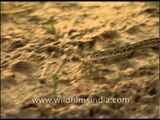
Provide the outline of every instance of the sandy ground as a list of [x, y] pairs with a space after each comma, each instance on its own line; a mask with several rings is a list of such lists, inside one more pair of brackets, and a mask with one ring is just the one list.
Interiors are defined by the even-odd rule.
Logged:
[[[57, 88], [55, 88], [55, 83], [52, 78], [53, 73], [58, 69], [63, 60], [64, 54], [68, 56], [81, 54], [85, 52], [92, 52], [98, 50], [103, 50], [137, 42], [147, 39], [158, 37], [159, 29], [159, 21], [158, 16], [159, 14], [158, 3], [154, 2], [79, 2], [74, 3], [56, 2], [35, 2], [31, 3], [15, 2], [13, 3], [7, 2], [2, 2], [1, 50], [1, 117], [4, 118], [158, 118], [158, 87], [159, 73], [158, 66], [159, 62], [158, 49], [147, 49], [138, 51], [134, 54], [128, 57], [112, 61], [108, 63], [104, 61], [96, 63], [90, 62], [94, 67], [80, 66], [82, 62], [65, 62], [62, 66], [57, 74], [58, 77]], [[71, 96], [81, 98], [93, 98], [98, 99], [102, 97], [111, 98], [128, 98], [130, 103], [93, 103], [89, 102], [81, 103], [34, 103], [32, 99], [39, 98], [61, 98]]]

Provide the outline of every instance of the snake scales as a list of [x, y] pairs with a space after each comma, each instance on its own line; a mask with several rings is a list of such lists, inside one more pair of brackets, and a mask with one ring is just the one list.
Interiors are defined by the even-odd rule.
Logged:
[[153, 39], [149, 39], [134, 43], [135, 44], [127, 45], [122, 47], [118, 47], [114, 49], [106, 50], [102, 51], [98, 51], [91, 53], [79, 55], [78, 59], [83, 60], [81, 61], [86, 60], [97, 60], [105, 58], [117, 58], [128, 54], [141, 49], [153, 47], [158, 47], [160, 40], [159, 38], [151, 38]]

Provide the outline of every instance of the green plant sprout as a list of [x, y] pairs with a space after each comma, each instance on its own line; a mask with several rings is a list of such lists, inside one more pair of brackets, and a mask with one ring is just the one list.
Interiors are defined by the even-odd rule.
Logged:
[[65, 54], [63, 57], [62, 55], [62, 60], [59, 66], [55, 71], [52, 76], [52, 81], [54, 85], [54, 89], [53, 93], [56, 97], [57, 94], [57, 90], [59, 81], [59, 78], [58, 73], [66, 61], [67, 56]]
[[56, 34], [56, 30], [53, 23], [47, 23], [43, 25], [43, 27], [46, 31], [48, 33], [52, 34]]
[[59, 80], [58, 74], [54, 73], [52, 76], [52, 81], [54, 84], [54, 89], [53, 93], [56, 97], [57, 94], [56, 94], [58, 86]]

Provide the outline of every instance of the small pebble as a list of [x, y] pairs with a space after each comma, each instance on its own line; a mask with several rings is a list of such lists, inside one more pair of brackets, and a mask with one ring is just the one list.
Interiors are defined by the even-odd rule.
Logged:
[[37, 80], [41, 83], [39, 84], [43, 84], [46, 83], [46, 79], [43, 77], [42, 77]]

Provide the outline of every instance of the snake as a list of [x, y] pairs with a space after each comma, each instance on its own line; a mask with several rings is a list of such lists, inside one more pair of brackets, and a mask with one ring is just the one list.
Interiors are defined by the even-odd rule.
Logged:
[[82, 54], [78, 56], [78, 59], [82, 60], [80, 61], [91, 60], [96, 60], [108, 58], [119, 58], [119, 57], [127, 55], [133, 52], [138, 50], [147, 48], [158, 47], [160, 42], [160, 38], [156, 37], [158, 38], [153, 38], [145, 40], [140, 41], [132, 44], [120, 47], [117, 47], [113, 49], [110, 49], [101, 51], [97, 51], [90, 53], [86, 54]]

